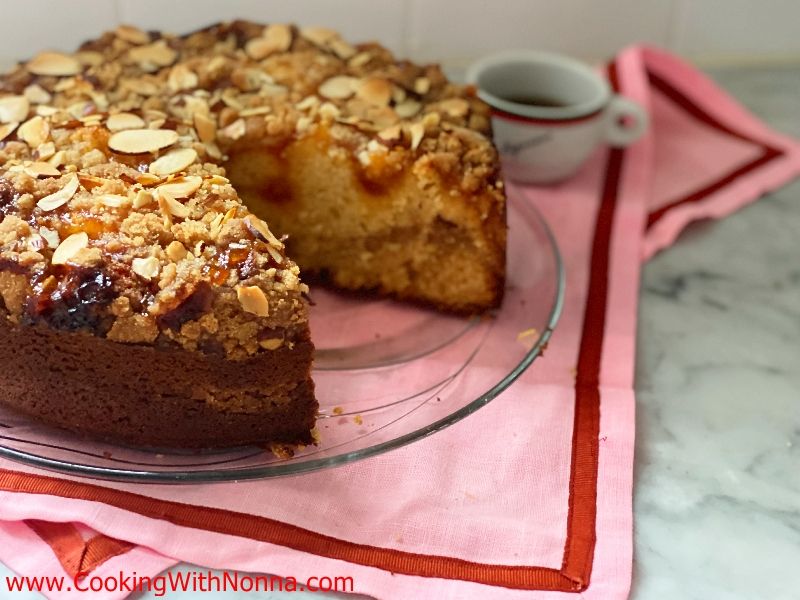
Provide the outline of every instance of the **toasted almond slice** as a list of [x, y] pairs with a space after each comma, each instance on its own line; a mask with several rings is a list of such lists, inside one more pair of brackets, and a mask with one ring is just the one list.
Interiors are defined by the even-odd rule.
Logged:
[[0, 125], [0, 141], [4, 140], [7, 137], [18, 127], [19, 123], [15, 122], [10, 122], [12, 123], [7, 123]]
[[153, 202], [154, 199], [152, 194], [146, 190], [138, 190], [133, 200], [133, 208], [138, 209], [143, 207]]
[[187, 198], [193, 195], [202, 185], [202, 178], [198, 176], [188, 176], [160, 185], [155, 189], [159, 192], [165, 194], [173, 198]]
[[36, 152], [39, 160], [46, 160], [52, 157], [56, 153], [55, 145], [51, 140], [42, 144], [36, 148]]
[[323, 27], [312, 26], [303, 28], [300, 31], [300, 35], [317, 46], [323, 47], [327, 45], [329, 41], [337, 37], [338, 33], [331, 29]]
[[269, 315], [269, 302], [264, 292], [257, 286], [238, 286], [236, 289], [238, 299], [243, 309], [247, 312], [254, 314], [258, 316], [265, 317]]
[[172, 145], [178, 141], [178, 135], [176, 131], [165, 129], [132, 129], [118, 132], [112, 135], [109, 139], [108, 144], [111, 149], [117, 152], [127, 154], [137, 154], [150, 152], [154, 152]]
[[145, 279], [150, 280], [158, 276], [160, 269], [159, 261], [153, 256], [145, 258], [133, 258], [131, 270]]
[[52, 101], [52, 95], [39, 85], [37, 84], [31, 84], [25, 88], [23, 93], [30, 103], [37, 104], [46, 104]]
[[356, 49], [338, 36], [328, 41], [328, 46], [340, 59], [347, 60], [356, 54]]
[[244, 117], [254, 116], [259, 115], [268, 114], [272, 112], [272, 108], [268, 105], [259, 106], [250, 108], [245, 108], [239, 111], [239, 116]]
[[36, 116], [21, 125], [17, 132], [18, 137], [27, 143], [30, 147], [35, 148], [46, 142], [50, 135], [50, 128], [48, 123], [40, 116]]
[[41, 116], [46, 117], [52, 116], [59, 112], [60, 109], [51, 106], [45, 105], [36, 105], [36, 114]]
[[222, 132], [225, 136], [233, 140], [236, 140], [244, 136], [246, 132], [246, 124], [244, 119], [239, 118], [223, 129]]
[[128, 202], [128, 197], [126, 196], [114, 194], [102, 194], [98, 198], [103, 205], [110, 208], [118, 208], [122, 206]]
[[196, 74], [184, 64], [176, 64], [171, 70], [168, 79], [168, 86], [173, 91], [189, 90], [198, 86], [198, 78]]
[[26, 64], [27, 70], [35, 75], [48, 76], [59, 76], [59, 77], [76, 75], [82, 71], [81, 63], [75, 58], [61, 53], [53, 52], [43, 52], [36, 56]]
[[198, 159], [198, 153], [192, 148], [175, 149], [162, 156], [150, 164], [148, 171], [159, 176], [165, 176], [180, 172], [185, 170]]
[[128, 55], [132, 61], [138, 63], [141, 68], [146, 71], [151, 72], [155, 71], [162, 67], [170, 66], [174, 63], [177, 57], [177, 52], [167, 45], [166, 41], [162, 39], [147, 45], [133, 47], [128, 51]]
[[402, 119], [412, 117], [419, 113], [422, 104], [414, 100], [407, 100], [397, 105], [394, 109], [398, 117]]
[[145, 123], [143, 119], [137, 115], [127, 112], [121, 112], [123, 113], [114, 114], [109, 116], [106, 122], [106, 126], [110, 131], [114, 132], [132, 129], [142, 129], [145, 127]]
[[171, 190], [161, 189], [167, 185], [157, 189], [159, 200], [159, 204], [163, 211], [165, 208], [170, 214], [179, 218], [185, 218], [189, 216], [190, 212], [189, 208], [180, 202], [168, 192]]
[[69, 236], [60, 243], [54, 252], [51, 261], [52, 264], [65, 264], [77, 254], [81, 250], [88, 247], [89, 238], [86, 232], [79, 232]]
[[290, 26], [285, 24], [271, 24], [264, 30], [263, 37], [273, 43], [279, 52], [287, 51], [290, 47], [292, 42], [292, 31]]
[[136, 45], [141, 45], [149, 43], [151, 37], [147, 33], [136, 27], [122, 24], [124, 25], [119, 25], [115, 31], [116, 36], [123, 40]]
[[213, 142], [216, 137], [217, 126], [216, 121], [208, 116], [198, 112], [195, 112], [194, 117], [194, 126], [200, 140], [202, 143], [207, 144]]
[[409, 130], [411, 135], [411, 150], [416, 150], [419, 146], [423, 138], [425, 133], [425, 128], [422, 122], [416, 122], [411, 125]]
[[328, 99], [346, 99], [353, 95], [360, 80], [353, 77], [340, 75], [329, 78], [319, 86], [319, 94]]
[[59, 244], [60, 240], [58, 232], [54, 230], [49, 229], [45, 227], [40, 227], [39, 233], [42, 237], [47, 243], [48, 247], [55, 249]]
[[78, 179], [80, 183], [86, 190], [90, 191], [96, 188], [107, 184], [109, 180], [93, 175], [88, 174], [84, 173], [78, 173]]
[[47, 211], [53, 210], [67, 203], [74, 195], [77, 191], [80, 185], [78, 177], [73, 174], [66, 183], [63, 188], [41, 199], [37, 202], [37, 206], [42, 210]]
[[295, 105], [295, 108], [302, 111], [306, 111], [319, 106], [320, 102], [319, 98], [313, 95], [306, 97]]
[[369, 62], [372, 58], [371, 53], [364, 51], [355, 55], [348, 60], [348, 65], [353, 68], [357, 68], [364, 65]]
[[356, 92], [356, 96], [362, 99], [368, 103], [375, 106], [384, 106], [388, 105], [392, 97], [392, 87], [390, 83], [384, 79], [372, 77], [364, 79], [357, 85]]
[[283, 256], [271, 245], [266, 246], [267, 252], [268, 252], [276, 264], [282, 264], [283, 260]]
[[136, 177], [136, 182], [141, 185], [146, 187], [154, 185], [162, 182], [162, 178], [158, 176], [151, 173], [142, 173]]
[[264, 221], [252, 215], [249, 215], [244, 218], [244, 223], [253, 235], [257, 238], [271, 245], [281, 249], [284, 247], [283, 243], [278, 240], [270, 230]]
[[20, 122], [26, 120], [30, 106], [28, 99], [24, 96], [15, 95], [17, 96], [7, 96], [0, 99], [0, 122], [5, 123]]
[[261, 37], [254, 38], [248, 41], [245, 46], [245, 51], [253, 60], [260, 60], [272, 54], [287, 51], [292, 42], [292, 35], [290, 27], [286, 25], [275, 24], [267, 27], [264, 31]]
[[444, 100], [438, 103], [439, 108], [452, 117], [463, 117], [467, 115], [469, 111], [469, 104], [464, 98], [453, 98]]
[[340, 117], [341, 112], [337, 106], [329, 102], [324, 102], [319, 108], [319, 114], [322, 118], [331, 120]]
[[58, 167], [65, 163], [66, 156], [66, 152], [63, 150], [58, 150], [52, 157], [47, 160], [48, 163], [55, 167]]
[[78, 51], [73, 55], [81, 64], [89, 66], [98, 66], [104, 62], [105, 58], [102, 53], [94, 51], [85, 51]]
[[60, 177], [61, 175], [59, 170], [48, 163], [49, 162], [36, 161], [25, 167], [25, 172], [32, 177], [36, 178], [43, 177]]
[[401, 129], [400, 125], [393, 125], [383, 130], [378, 133], [378, 137], [386, 141], [394, 141], [400, 139], [401, 133]]
[[430, 89], [430, 80], [426, 77], [420, 77], [415, 80], [414, 85], [414, 90], [417, 94], [422, 95], [427, 94]]

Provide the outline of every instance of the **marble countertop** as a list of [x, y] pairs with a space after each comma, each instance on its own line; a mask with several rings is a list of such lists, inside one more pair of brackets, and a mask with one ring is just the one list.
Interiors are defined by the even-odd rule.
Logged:
[[[800, 261], [800, 181], [767, 196], [724, 221], [693, 225], [674, 247], [655, 257], [643, 270], [636, 388], [638, 397], [635, 490], [635, 555], [632, 600], [789, 600], [800, 596]], [[754, 112], [781, 131], [800, 137], [800, 67], [716, 70], [712, 75]], [[309, 600], [313, 595], [252, 593], [246, 598]], [[204, 594], [207, 599], [245, 598], [245, 594]], [[169, 598], [182, 599], [192, 595], [175, 593]], [[20, 594], [18, 598], [42, 598], [35, 594]], [[316, 593], [313, 598], [344, 598]], [[0, 577], [8, 572], [0, 564]]]

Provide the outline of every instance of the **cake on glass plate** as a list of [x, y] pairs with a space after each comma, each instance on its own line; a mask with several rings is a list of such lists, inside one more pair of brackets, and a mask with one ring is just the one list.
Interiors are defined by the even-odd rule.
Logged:
[[68, 54], [44, 51], [0, 78], [0, 220], [0, 402], [39, 420], [83, 434], [135, 445], [193, 448], [311, 444], [317, 406], [311, 374], [313, 347], [308, 326], [308, 281], [321, 281], [337, 288], [395, 297], [459, 314], [479, 314], [500, 305], [504, 284], [506, 226], [504, 193], [486, 107], [471, 89], [449, 83], [438, 68], [399, 61], [377, 43], [350, 45], [332, 30], [236, 21], [179, 37], [122, 26]]

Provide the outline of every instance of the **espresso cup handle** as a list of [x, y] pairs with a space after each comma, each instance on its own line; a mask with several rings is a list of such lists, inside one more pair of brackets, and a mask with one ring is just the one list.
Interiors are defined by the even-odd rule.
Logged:
[[649, 122], [648, 113], [638, 104], [624, 97], [616, 95], [612, 99], [608, 110], [606, 139], [611, 146], [618, 147], [627, 146], [639, 139], [646, 132]]

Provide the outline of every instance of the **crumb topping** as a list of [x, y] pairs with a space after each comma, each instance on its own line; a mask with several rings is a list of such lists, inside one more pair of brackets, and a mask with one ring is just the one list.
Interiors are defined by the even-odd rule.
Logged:
[[299, 272], [266, 224], [246, 210], [225, 175], [227, 153], [253, 145], [281, 148], [293, 140], [322, 132], [353, 155], [368, 176], [380, 177], [375, 163], [432, 168], [468, 192], [488, 194], [502, 200], [496, 153], [489, 139], [489, 111], [470, 89], [449, 83], [438, 68], [399, 61], [378, 44], [351, 45], [330, 29], [236, 22], [219, 24], [182, 37], [123, 26], [85, 44], [74, 54], [43, 52], [0, 78], [0, 292], [7, 317], [17, 323], [45, 322], [54, 327], [82, 329], [125, 343], [178, 343], [190, 350], [223, 352], [234, 359], [292, 344], [291, 327], [307, 322], [306, 287], [299, 279]]

